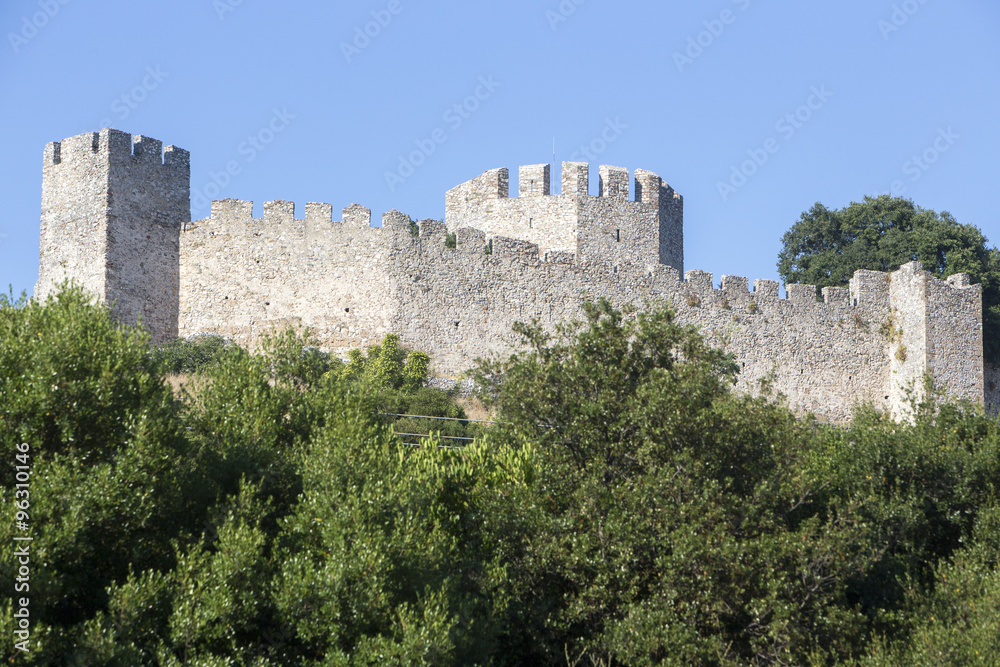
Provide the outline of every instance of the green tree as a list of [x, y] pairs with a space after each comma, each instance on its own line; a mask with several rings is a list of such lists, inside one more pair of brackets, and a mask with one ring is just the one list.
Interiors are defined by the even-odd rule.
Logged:
[[154, 361], [162, 363], [165, 371], [171, 373], [192, 373], [197, 372], [215, 362], [226, 347], [232, 344], [223, 337], [216, 335], [204, 335], [187, 339], [179, 338], [164, 344], [152, 347], [151, 354]]
[[430, 358], [426, 353], [417, 351], [412, 352], [400, 346], [399, 337], [394, 334], [388, 334], [380, 344], [369, 346], [365, 354], [355, 348], [348, 352], [349, 362], [334, 371], [340, 379], [352, 381], [362, 381], [377, 391], [386, 391], [402, 389], [406, 391], [414, 391], [423, 386], [427, 379]]
[[835, 286], [846, 287], [855, 270], [865, 269], [889, 272], [914, 259], [923, 263], [924, 268], [940, 278], [963, 272], [968, 273], [973, 283], [981, 283], [983, 288], [984, 347], [987, 360], [1000, 363], [1000, 251], [988, 245], [988, 240], [976, 226], [960, 223], [948, 212], [939, 213], [916, 206], [911, 200], [882, 195], [863, 199], [841, 209], [829, 209], [818, 203], [802, 215], [783, 237], [777, 265], [779, 273], [786, 282], [812, 284], [818, 287]]
[[[177, 405], [149, 353], [149, 337], [142, 328], [117, 326], [105, 308], [74, 286], [45, 301], [0, 299], [0, 436], [6, 461], [13, 461], [14, 443], [29, 443], [30, 484], [28, 505], [33, 570], [29, 588], [36, 664], [62, 664], [58, 658], [72, 655], [81, 623], [107, 605], [107, 587], [126, 578], [130, 570], [167, 569], [173, 565], [172, 539], [189, 526], [200, 525], [202, 495], [194, 480], [195, 457], [184, 438]], [[3, 519], [0, 534], [6, 545], [23, 532], [15, 531], [13, 465], [6, 465], [0, 479], [0, 505]], [[14, 559], [0, 561], [0, 580], [14, 581]]]
[[[23, 297], [17, 301], [0, 294], [0, 440], [4, 454], [10, 456], [16, 443], [32, 441], [35, 455], [68, 454], [81, 457], [86, 464], [110, 461], [142, 430], [169, 429], [173, 405], [171, 393], [163, 383], [158, 364], [149, 355], [149, 335], [141, 328], [116, 326], [105, 310], [80, 288], [66, 285], [64, 290], [43, 303]], [[0, 468], [0, 482], [13, 482], [13, 468]]]
[[530, 452], [496, 443], [478, 443], [459, 450], [440, 450], [433, 441], [421, 449], [402, 447], [387, 428], [373, 418], [370, 407], [355, 386], [331, 399], [330, 407], [338, 416], [314, 439], [302, 457], [303, 493], [294, 513], [284, 522], [278, 561], [282, 564], [274, 595], [283, 622], [293, 629], [302, 647], [303, 664], [489, 664], [496, 651], [497, 626], [494, 608], [503, 605], [504, 564], [497, 561], [483, 525], [492, 518], [484, 509], [484, 497], [508, 496], [530, 475]]
[[730, 357], [707, 345], [694, 328], [678, 325], [671, 310], [657, 307], [640, 313], [618, 311], [605, 301], [585, 306], [586, 322], [560, 326], [552, 334], [535, 325], [517, 326], [528, 349], [505, 360], [484, 364], [477, 377], [489, 389], [499, 408], [497, 439], [529, 445], [537, 452], [535, 480], [503, 510], [499, 505], [490, 513], [491, 540], [509, 564], [510, 594], [519, 603], [508, 607], [502, 653], [511, 664], [559, 664], [567, 652], [615, 664], [806, 664], [815, 657], [828, 662], [852, 655], [864, 634], [865, 618], [847, 599], [843, 582], [863, 571], [867, 554], [859, 547], [864, 530], [849, 512], [823, 513], [811, 504], [810, 480], [800, 476], [802, 451], [817, 435], [809, 421], [799, 422], [782, 406], [730, 392], [736, 370]]

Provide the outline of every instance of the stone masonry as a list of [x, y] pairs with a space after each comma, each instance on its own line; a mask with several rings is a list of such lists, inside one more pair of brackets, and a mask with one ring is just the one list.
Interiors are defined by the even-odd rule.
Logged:
[[[430, 353], [437, 375], [454, 377], [473, 366], [476, 358], [512, 350], [511, 324], [536, 318], [546, 326], [581, 315], [582, 301], [606, 297], [617, 304], [670, 303], [681, 322], [697, 325], [709, 341], [730, 351], [740, 366], [738, 389], [757, 394], [766, 383], [786, 395], [791, 408], [838, 422], [848, 422], [853, 406], [863, 400], [898, 417], [906, 416], [906, 394], [928, 373], [953, 396], [996, 406], [998, 373], [982, 363], [981, 289], [962, 274], [941, 282], [914, 262], [891, 274], [858, 270], [849, 288], [823, 288], [821, 301], [812, 285], [787, 285], [787, 298], [780, 298], [778, 282], [735, 277], [723, 275], [718, 289], [710, 273], [683, 270], [682, 198], [655, 174], [637, 169], [632, 200], [628, 170], [601, 166], [599, 196], [590, 196], [588, 164], [563, 163], [561, 194], [552, 194], [549, 165], [520, 167], [517, 197], [509, 197], [508, 170], [494, 169], [446, 193], [446, 223], [426, 219], [413, 226], [409, 217], [394, 210], [382, 215], [381, 227], [371, 227], [371, 211], [352, 203], [335, 222], [331, 204], [307, 203], [300, 219], [292, 202], [264, 202], [262, 218], [252, 216], [252, 201], [216, 200], [207, 219], [189, 222], [189, 154], [148, 138], [104, 130], [49, 144], [45, 152], [39, 281], [34, 294], [43, 299], [65, 277], [71, 277], [114, 306], [120, 318], [132, 323], [139, 315], [158, 341], [201, 333], [218, 333], [250, 347], [275, 327], [309, 327], [322, 348], [341, 355], [397, 332], [405, 345]], [[446, 247], [449, 232], [455, 235], [455, 248]]]
[[107, 129], [47, 144], [44, 155], [39, 278], [33, 294], [42, 298], [67, 278], [73, 278], [93, 293], [115, 304], [115, 314], [131, 324], [141, 318], [158, 343], [178, 336], [179, 237], [182, 225], [190, 216], [190, 153], [147, 137]]

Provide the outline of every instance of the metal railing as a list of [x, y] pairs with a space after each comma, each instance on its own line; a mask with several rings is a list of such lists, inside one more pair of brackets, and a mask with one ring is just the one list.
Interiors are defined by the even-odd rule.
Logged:
[[[396, 413], [375, 413], [380, 416], [402, 418], [411, 418], [447, 421], [467, 422], [489, 424], [496, 424], [496, 421], [470, 419], [439, 417], [435, 416], [419, 415]], [[410, 433], [394, 431], [394, 434], [402, 440], [404, 437], [417, 438], [425, 438], [436, 437], [442, 440], [460, 441], [464, 443], [472, 442], [476, 439], [469, 437], [442, 435], [431, 436], [433, 434]], [[442, 444], [437, 446], [441, 449], [462, 449], [465, 445], [446, 445]], [[404, 442], [400, 443], [405, 446], [418, 447], [425, 446], [419, 442]]]

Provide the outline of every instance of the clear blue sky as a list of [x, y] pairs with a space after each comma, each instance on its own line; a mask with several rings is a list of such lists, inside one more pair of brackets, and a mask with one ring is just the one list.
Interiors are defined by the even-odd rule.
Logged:
[[[0, 174], [0, 283], [31, 292], [37, 276], [42, 154], [45, 143], [108, 125], [191, 150], [194, 191], [213, 196], [212, 179], [234, 161], [238, 171], [216, 196], [255, 200], [292, 199], [301, 214], [306, 201], [366, 205], [376, 217], [392, 207], [417, 218], [443, 218], [445, 190], [490, 168], [551, 161], [554, 137], [557, 161], [577, 159], [657, 172], [685, 197], [686, 268], [713, 272], [774, 279], [781, 235], [817, 200], [833, 208], [892, 188], [926, 208], [949, 211], [1000, 245], [996, 198], [1000, 136], [1000, 4], [993, 0], [908, 0], [639, 2], [631, 0], [440, 2], [381, 0], [347, 3], [246, 0], [4, 0], [0, 8], [0, 82], [5, 143]], [[205, 217], [208, 207], [196, 204], [193, 218]]]

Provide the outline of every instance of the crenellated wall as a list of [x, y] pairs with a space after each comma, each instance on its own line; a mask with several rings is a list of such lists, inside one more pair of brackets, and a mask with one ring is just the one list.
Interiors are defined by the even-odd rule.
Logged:
[[[517, 198], [510, 198], [507, 169], [495, 169], [447, 192], [447, 224], [426, 219], [415, 227], [406, 215], [390, 210], [374, 228], [370, 209], [351, 203], [335, 221], [331, 204], [309, 203], [298, 213], [290, 201], [265, 201], [261, 218], [254, 218], [252, 202], [229, 199], [214, 202], [209, 218], [187, 223], [189, 163], [187, 153], [169, 146], [161, 159], [160, 142], [109, 130], [49, 144], [45, 157], [40, 278], [35, 295], [47, 294], [62, 276], [73, 276], [105, 300], [118, 302], [118, 316], [130, 321], [140, 314], [158, 339], [217, 332], [250, 347], [275, 327], [308, 326], [324, 349], [340, 354], [378, 342], [388, 333], [398, 333], [405, 345], [430, 353], [436, 373], [452, 377], [474, 366], [476, 358], [508, 353], [514, 344], [512, 324], [537, 318], [546, 327], [580, 316], [583, 301], [606, 297], [618, 305], [668, 303], [682, 323], [696, 325], [711, 343], [730, 351], [739, 365], [738, 389], [756, 394], [767, 385], [786, 395], [791, 408], [845, 423], [857, 402], [868, 402], [901, 418], [907, 414], [907, 391], [920, 388], [927, 371], [954, 396], [996, 406], [1000, 373], [982, 361], [981, 289], [962, 274], [941, 282], [912, 262], [892, 274], [858, 270], [847, 288], [823, 288], [821, 301], [812, 285], [787, 285], [784, 299], [776, 282], [724, 275], [716, 288], [712, 274], [690, 269], [681, 279], [683, 200], [653, 172], [635, 172], [635, 201], [629, 201], [630, 180], [627, 169], [601, 166], [599, 196], [589, 196], [589, 169], [585, 163], [563, 163], [561, 195], [552, 195], [549, 165], [520, 167]], [[455, 234], [455, 248], [447, 247], [448, 230]]]
[[[849, 289], [825, 288], [820, 302], [812, 285], [788, 285], [786, 298], [780, 298], [778, 282], [757, 279], [751, 292], [746, 277], [724, 276], [716, 289], [711, 274], [689, 270], [683, 281], [672, 267], [581, 260], [575, 254], [557, 251], [541, 252], [535, 244], [464, 227], [457, 230], [455, 249], [446, 248], [446, 227], [436, 220], [419, 222], [419, 236], [411, 235], [409, 219], [396, 211], [384, 215], [382, 228], [367, 227], [367, 209], [349, 223], [351, 207], [345, 209], [343, 221], [331, 221], [328, 214], [296, 220], [290, 203], [267, 202], [263, 219], [252, 218], [252, 202], [216, 201], [211, 218], [191, 224], [181, 237], [181, 335], [216, 331], [251, 346], [262, 332], [289, 324], [308, 326], [323, 346], [341, 355], [351, 348], [372, 344], [391, 331], [400, 335], [404, 344], [430, 353], [436, 373], [454, 376], [471, 367], [476, 358], [510, 350], [512, 323], [537, 318], [546, 326], [580, 315], [582, 300], [607, 297], [617, 304], [666, 301], [676, 309], [680, 322], [697, 325], [710, 341], [731, 351], [740, 366], [738, 389], [756, 393], [767, 380], [799, 411], [811, 411], [833, 421], [847, 421], [853, 404], [864, 400], [886, 410], [897, 410], [911, 376], [902, 376], [885, 333], [891, 295], [902, 305], [933, 289], [952, 312], [976, 306], [978, 288], [964, 288], [936, 280], [913, 263], [893, 274], [858, 271]], [[919, 324], [903, 324], [923, 339], [950, 337], [944, 320], [933, 325], [942, 329], [922, 333]], [[911, 363], [921, 358], [920, 345], [912, 342]], [[963, 396], [974, 390], [974, 379], [958, 388]], [[330, 206], [311, 204], [306, 209], [329, 211]]]
[[391, 330], [388, 306], [396, 296], [394, 277], [388, 271], [392, 236], [410, 236], [409, 219], [394, 211], [384, 215], [382, 228], [370, 227], [371, 211], [355, 204], [344, 209], [341, 221], [332, 222], [332, 205], [307, 203], [303, 220], [296, 217], [292, 202], [265, 202], [263, 218], [252, 218], [252, 203], [230, 199], [213, 202], [211, 218], [188, 224], [181, 237], [179, 335], [213, 331], [249, 344], [274, 326], [307, 324], [320, 334], [325, 346], [341, 351], [377, 342]]
[[518, 198], [509, 198], [509, 171], [505, 168], [491, 170], [446, 192], [446, 225], [452, 231], [465, 227], [481, 229], [488, 237], [503, 236], [523, 239], [536, 244], [543, 253], [554, 250], [572, 252], [584, 259], [608, 260], [614, 265], [632, 263], [649, 266], [663, 263], [683, 271], [683, 200], [657, 174], [637, 169], [634, 201], [629, 199], [630, 177], [627, 169], [603, 165], [599, 167], [599, 196], [589, 196], [589, 164], [564, 162], [562, 166], [562, 194], [551, 194], [549, 165], [529, 165], [518, 168]]

